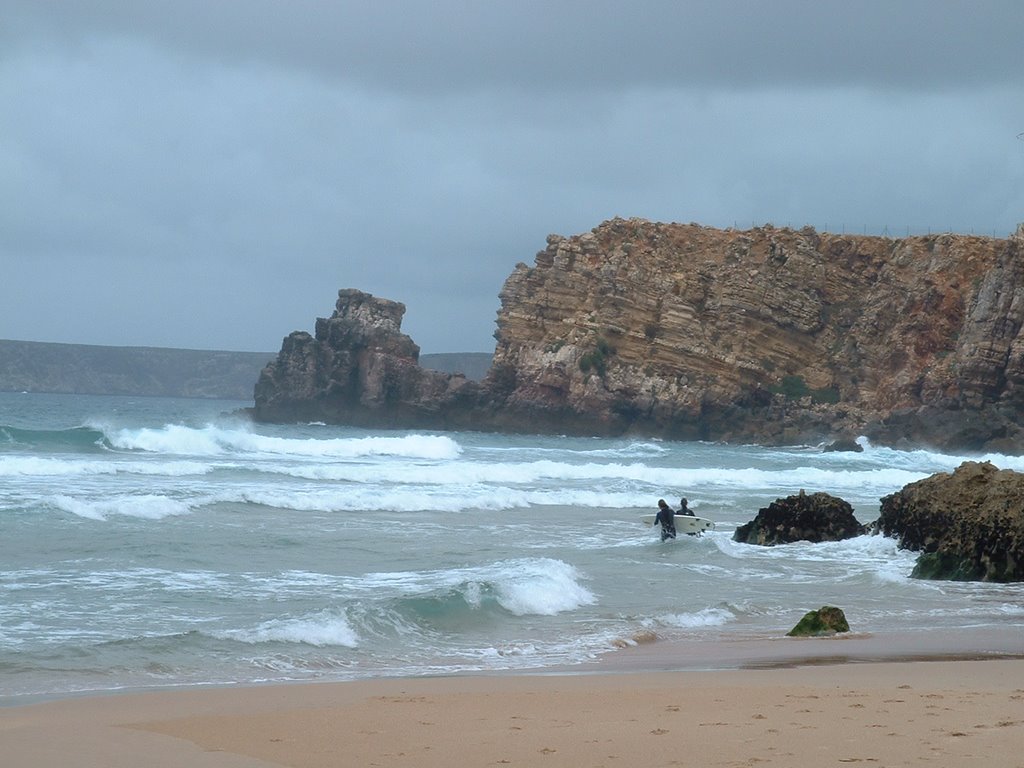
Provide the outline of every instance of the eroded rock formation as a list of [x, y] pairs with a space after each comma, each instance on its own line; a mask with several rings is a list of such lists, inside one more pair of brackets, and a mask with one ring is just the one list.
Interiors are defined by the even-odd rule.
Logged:
[[422, 369], [418, 364], [419, 348], [400, 328], [405, 306], [398, 302], [380, 299], [357, 290], [343, 289], [339, 293], [333, 316], [316, 320], [315, 337], [305, 332], [294, 332], [285, 338], [278, 357], [264, 368], [255, 387], [255, 417], [267, 421], [320, 421], [357, 426], [405, 428], [465, 428], [474, 411], [481, 387], [464, 376]]
[[612, 435], [624, 433], [769, 444], [824, 443], [863, 434], [880, 443], [1021, 452], [1024, 436], [1016, 415], [1024, 404], [1024, 229], [1005, 239], [946, 234], [897, 239], [824, 233], [767, 226], [746, 231], [615, 218], [578, 237], [551, 236], [532, 266], [519, 263], [502, 288], [493, 366], [478, 389], [434, 372], [416, 372], [418, 349], [398, 328], [402, 312], [363, 313], [341, 303], [331, 319], [318, 321], [316, 335], [293, 334], [257, 386], [255, 414], [262, 419], [310, 418], [363, 425], [450, 426], [530, 432]]
[[824, 441], [845, 435], [867, 434], [881, 443], [925, 443], [941, 447], [1020, 449], [1024, 443], [1015, 415], [1024, 400], [1024, 285], [1023, 232], [1006, 240], [950, 234], [894, 239], [765, 227], [744, 231], [616, 219], [576, 237], [551, 236], [532, 267], [520, 263], [502, 288], [495, 358], [489, 385], [507, 404], [510, 421], [538, 412], [564, 428], [614, 433], [630, 430], [676, 437], [785, 443]]
[[766, 507], [759, 510], [754, 520], [738, 527], [732, 538], [738, 542], [767, 546], [804, 541], [815, 543], [830, 541], [838, 541], [862, 535], [867, 530], [856, 518], [850, 504], [842, 499], [823, 492], [807, 494], [802, 489], [798, 494], [774, 501]]
[[940, 473], [906, 486], [900, 492], [882, 498], [880, 518], [873, 524], [874, 531], [897, 538], [901, 547], [922, 552], [913, 574], [922, 578], [1005, 582], [1024, 580], [1024, 474], [1008, 470], [1000, 470], [990, 463], [965, 462], [952, 473]]

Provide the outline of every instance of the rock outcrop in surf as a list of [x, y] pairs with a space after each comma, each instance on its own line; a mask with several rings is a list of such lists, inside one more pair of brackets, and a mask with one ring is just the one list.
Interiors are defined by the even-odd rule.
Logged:
[[406, 306], [356, 290], [342, 289], [339, 293], [333, 316], [316, 320], [315, 335], [296, 331], [285, 338], [279, 356], [264, 368], [255, 387], [255, 417], [261, 420], [283, 422], [312, 421], [368, 427], [460, 429], [469, 426], [480, 396], [480, 385], [459, 374], [448, 374], [419, 367], [419, 347], [400, 328]]
[[988, 462], [965, 462], [952, 473], [940, 473], [908, 485], [898, 492], [882, 498], [880, 516], [872, 526], [873, 531], [898, 539], [900, 547], [921, 553], [912, 575], [920, 578], [1001, 582], [1024, 581], [1024, 474], [1010, 470], [1000, 470]]
[[[418, 349], [398, 328], [401, 313], [382, 324], [340, 303], [334, 318], [318, 321], [316, 336], [292, 334], [256, 386], [255, 416], [267, 420], [311, 419], [367, 425], [461, 427], [488, 430], [599, 435], [635, 434], [670, 438], [755, 442], [767, 445], [827, 443], [859, 434], [886, 445], [1024, 452], [1024, 433], [1017, 416], [1024, 404], [1024, 229], [1005, 239], [949, 234], [894, 238], [838, 234], [765, 226], [744, 231], [616, 218], [573, 238], [551, 235], [532, 265], [518, 264], [501, 290], [493, 365], [478, 389], [417, 369]], [[367, 319], [374, 329], [358, 330]]]
[[778, 499], [759, 511], [753, 520], [737, 528], [733, 536], [734, 541], [765, 546], [771, 546], [802, 541], [815, 543], [844, 540], [864, 534], [867, 530], [856, 518], [850, 504], [844, 500], [824, 492], [806, 494], [802, 489], [798, 494]]

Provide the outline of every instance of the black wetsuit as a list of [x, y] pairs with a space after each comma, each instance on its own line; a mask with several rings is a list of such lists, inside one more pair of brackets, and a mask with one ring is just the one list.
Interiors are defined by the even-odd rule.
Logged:
[[[681, 506], [679, 510], [675, 513], [676, 515], [691, 516], [696, 517], [695, 513], [691, 510], [685, 502], [681, 502]], [[702, 534], [699, 532], [688, 532], [687, 535], [692, 536], [699, 536]]]
[[661, 540], [672, 539], [676, 539], [676, 531], [674, 523], [674, 513], [672, 509], [667, 506], [659, 509], [655, 519], [655, 523], [661, 523]]

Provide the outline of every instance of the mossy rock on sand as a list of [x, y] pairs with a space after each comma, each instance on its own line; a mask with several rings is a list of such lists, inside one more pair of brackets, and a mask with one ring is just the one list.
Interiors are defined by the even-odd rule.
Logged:
[[829, 606], [824, 606], [817, 610], [808, 612], [787, 635], [793, 637], [822, 636], [851, 631], [844, 613], [840, 608]]

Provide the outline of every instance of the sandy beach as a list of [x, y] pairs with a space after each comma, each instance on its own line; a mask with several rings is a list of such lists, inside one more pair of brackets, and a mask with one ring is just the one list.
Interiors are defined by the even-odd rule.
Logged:
[[83, 697], [0, 708], [0, 740], [5, 768], [216, 768], [376, 766], [720, 766], [729, 768], [751, 766], [967, 766], [1022, 768], [1024, 758], [1024, 659], [1003, 657], [984, 660], [865, 661], [827, 664], [824, 657], [803, 665], [709, 671], [472, 676], [183, 690]]

